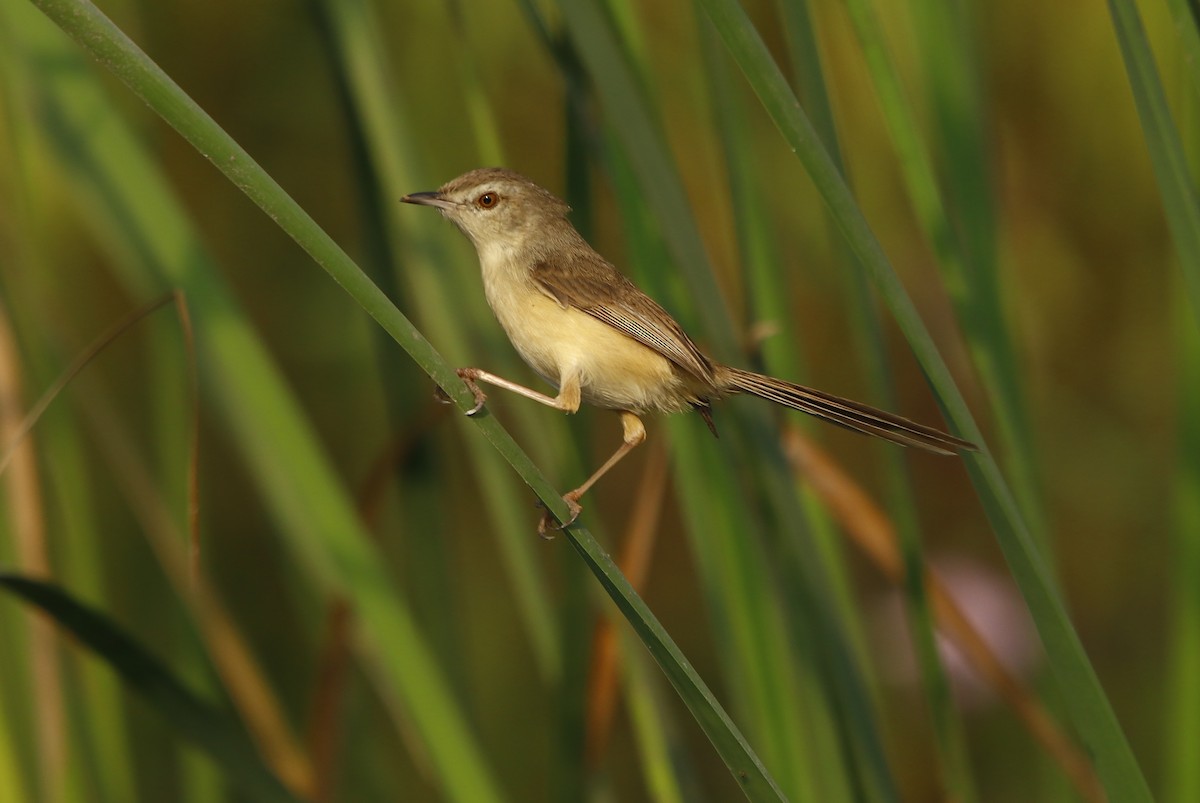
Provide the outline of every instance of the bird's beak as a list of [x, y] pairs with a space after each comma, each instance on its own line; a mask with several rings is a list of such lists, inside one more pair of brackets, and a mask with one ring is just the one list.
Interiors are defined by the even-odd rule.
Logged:
[[420, 205], [426, 205], [436, 207], [443, 210], [451, 210], [455, 208], [455, 203], [443, 197], [441, 193], [436, 191], [427, 191], [409, 194], [401, 198], [402, 202]]

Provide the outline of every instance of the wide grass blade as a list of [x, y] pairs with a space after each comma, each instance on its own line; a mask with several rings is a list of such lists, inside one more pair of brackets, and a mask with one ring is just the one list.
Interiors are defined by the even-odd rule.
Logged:
[[[806, 374], [799, 345], [802, 341], [792, 309], [797, 271], [788, 269], [780, 258], [761, 184], [756, 175], [748, 116], [731, 61], [707, 18], [697, 8], [702, 54], [708, 80], [714, 125], [719, 134], [730, 188], [730, 200], [747, 284], [748, 320], [770, 324], [771, 335], [762, 341], [758, 357], [768, 373], [778, 376], [803, 378]], [[805, 760], [797, 762], [798, 773], [807, 779], [806, 799], [832, 800], [849, 792], [844, 763], [828, 757], [838, 755], [840, 737], [818, 701], [828, 693], [814, 673], [801, 673], [797, 683], [806, 716]], [[805, 521], [819, 550], [822, 571], [828, 575], [844, 611], [853, 611], [853, 599], [834, 528], [815, 498], [805, 490], [799, 490]], [[693, 478], [694, 505], [707, 496], [703, 488], [715, 479], [703, 472]], [[697, 538], [696, 550], [722, 543], [722, 533]], [[735, 551], [747, 539], [733, 527], [731, 546]], [[852, 613], [842, 620], [853, 629], [861, 619]], [[860, 634], [851, 632], [859, 653], [863, 653]], [[820, 645], [812, 642], [804, 651], [820, 650]], [[681, 460], [681, 474], [687, 474], [686, 460]], [[780, 583], [794, 582], [781, 576]]]
[[[774, 588], [760, 579], [767, 573], [767, 559], [756, 543], [747, 544], [741, 525], [752, 515], [737, 499], [713, 498], [712, 486], [736, 487], [736, 481], [720, 451], [681, 432], [673, 438], [677, 481], [700, 577], [708, 590], [708, 605], [719, 654], [737, 709], [745, 715], [767, 760], [783, 762], [779, 774], [791, 801], [838, 800], [833, 791], [844, 787], [842, 764], [836, 729], [827, 730], [827, 722], [808, 701], [829, 705], [820, 695], [815, 655], [806, 667], [792, 663], [788, 632], [780, 614], [781, 603]], [[802, 690], [807, 684], [817, 687], [811, 694]], [[671, 423], [674, 430], [692, 422]]]
[[[334, 57], [345, 84], [371, 175], [362, 176], [375, 190], [367, 201], [382, 230], [381, 258], [388, 262], [375, 271], [383, 289], [395, 297], [408, 291], [434, 339], [452, 353], [469, 353], [469, 330], [459, 324], [462, 318], [479, 319], [491, 314], [475, 308], [469, 295], [452, 291], [456, 284], [468, 279], [447, 266], [469, 264], [469, 260], [452, 258], [439, 250], [429, 236], [428, 220], [397, 202], [400, 196], [436, 185], [426, 173], [405, 104], [389, 76], [392, 69], [374, 4], [361, 0], [326, 2], [321, 7], [328, 21]], [[466, 438], [471, 466], [481, 487], [495, 538], [516, 594], [517, 603], [543, 677], [552, 682], [559, 674], [559, 645], [554, 628], [552, 599], [528, 545], [528, 512], [516, 483], [498, 455], [478, 438]], [[487, 150], [499, 150], [499, 142], [484, 133], [491, 128], [479, 87], [469, 89], [473, 119]], [[488, 354], [488, 365], [506, 376], [513, 360], [501, 361]], [[547, 427], [544, 421], [529, 427], [551, 442], [557, 427]], [[542, 412], [522, 407], [516, 412], [526, 423]], [[390, 339], [378, 328], [378, 349], [390, 348]], [[468, 63], [461, 68], [469, 78], [475, 73]]]
[[1172, 554], [1172, 615], [1170, 649], [1167, 655], [1169, 678], [1166, 700], [1167, 743], [1165, 799], [1178, 803], [1200, 799], [1200, 764], [1194, 759], [1200, 752], [1200, 586], [1195, 582], [1200, 573], [1200, 418], [1194, 412], [1200, 408], [1200, 337], [1181, 302], [1177, 302], [1177, 340], [1179, 352], [1176, 358], [1179, 372], [1179, 417], [1178, 464], [1174, 491], [1175, 503], [1174, 540]]
[[[965, 437], [980, 442], [981, 433], [924, 324], [844, 182], [750, 20], [735, 0], [703, 0], [703, 5], [774, 122], [806, 168], [850, 246], [867, 267], [876, 286], [903, 331], [949, 419]], [[1112, 800], [1150, 800], [1148, 787], [1072, 624], [1046, 565], [994, 460], [986, 448], [978, 454], [965, 458], [972, 479], [1041, 636], [1067, 708], [1081, 739], [1096, 758], [1098, 772]]]
[[13, 743], [14, 739], [9, 729], [9, 717], [4, 716], [0, 718], [0, 795], [6, 800], [27, 800], [33, 797], [24, 791], [24, 780], [21, 766], [17, 759], [17, 755]]
[[971, 53], [971, 27], [960, 20], [970, 9], [938, 3], [916, 3], [920, 30], [925, 34], [920, 49], [927, 59], [926, 75], [935, 119], [933, 145], [924, 144], [913, 103], [905, 94], [897, 66], [890, 53], [878, 12], [869, 0], [848, 0], [846, 7], [860, 41], [883, 116], [894, 143], [915, 216], [933, 252], [973, 357], [973, 362], [990, 399], [1019, 502], [1035, 536], [1042, 540], [1043, 520], [1029, 435], [1030, 427], [1018, 378], [1013, 345], [1004, 323], [1001, 286], [997, 275], [993, 194], [987, 168], [976, 64]]
[[[1200, 418], [1194, 412], [1200, 408], [1200, 331], [1194, 326], [1182, 293], [1174, 293], [1177, 379], [1177, 466], [1173, 491], [1174, 503], [1170, 648], [1167, 655], [1168, 685], [1164, 696], [1167, 750], [1164, 799], [1176, 803], [1200, 799], [1200, 764], [1193, 759], [1200, 753], [1200, 586], [1194, 580], [1200, 573]], [[1181, 105], [1181, 126], [1194, 182], [1200, 175], [1200, 143], [1196, 142], [1200, 124], [1200, 69], [1187, 58], [1197, 93], [1183, 98]], [[1177, 27], [1190, 26], [1181, 36], [1196, 36], [1198, 20], [1190, 15], [1186, 21], [1174, 7]]]
[[[676, 458], [672, 461], [689, 535], [704, 585], [724, 677], [731, 690], [731, 703], [764, 760], [790, 801], [812, 800], [821, 774], [839, 769], [838, 762], [819, 766], [810, 743], [798, 700], [798, 686], [816, 683], [813, 673], [798, 669], [791, 659], [787, 627], [779, 613], [780, 601], [772, 583], [761, 581], [770, 574], [760, 540], [743, 525], [757, 515], [738, 492], [738, 479], [706, 441], [694, 443], [699, 423], [693, 420], [672, 420], [668, 422]], [[631, 271], [650, 287], [665, 290], [660, 266], [670, 260], [631, 159], [620, 158], [626, 151], [614, 142], [609, 170], [623, 218]], [[602, 32], [590, 27], [588, 34], [595, 37]], [[584, 60], [595, 74], [596, 65]]]
[[1200, 95], [1200, 11], [1191, 0], [1166, 0], [1173, 17], [1183, 53], [1183, 64], [1191, 81], [1193, 92]]
[[[37, 275], [46, 269], [40, 250], [32, 246], [48, 219], [39, 215], [39, 201], [47, 189], [37, 176], [45, 161], [41, 128], [24, 114], [29, 88], [36, 84], [35, 68], [30, 68], [28, 31], [22, 23], [27, 17], [48, 28], [35, 10], [27, 6], [0, 3], [0, 128], [8, 130], [6, 160], [12, 169], [7, 183], [0, 177], [4, 192], [0, 198], [9, 225], [26, 235], [12, 242], [5, 255], [7, 266], [17, 274]], [[55, 470], [43, 474], [49, 497], [72, 500], [56, 512], [59, 518], [52, 524], [60, 540], [55, 549], [56, 574], [91, 598], [102, 596], [105, 560], [103, 541], [97, 534], [97, 517], [87, 475], [86, 449], [77, 426], [65, 415], [46, 418], [37, 442], [45, 459]], [[101, 802], [131, 799], [135, 795], [127, 716], [118, 681], [94, 661], [78, 662], [78, 653], [66, 653], [69, 677], [81, 691], [72, 712], [84, 731], [69, 746], [72, 758], [95, 751], [95, 773], [80, 784], [80, 773], [71, 773], [75, 793], [83, 785]], [[0, 287], [0, 318], [12, 311], [17, 341], [24, 346], [20, 370], [28, 376], [31, 385], [43, 386], [42, 377], [51, 371], [49, 355], [39, 354], [45, 328], [14, 287]], [[33, 761], [8, 763], [12, 741], [6, 739], [8, 716], [0, 715], [0, 800], [27, 800], [33, 796], [16, 792]], [[0, 681], [8, 695], [19, 694], [17, 685]], [[5, 382], [6, 392], [11, 394], [16, 386]], [[16, 310], [4, 309], [4, 304], [15, 304]], [[72, 761], [79, 768], [85, 763]]]
[[662, 679], [652, 674], [653, 669], [643, 653], [635, 652], [637, 646], [631, 637], [624, 637], [622, 663], [625, 677], [624, 696], [638, 744], [642, 772], [649, 797], [658, 803], [681, 803], [685, 801], [702, 799], [692, 768], [687, 761], [687, 752], [672, 723], [667, 701], [659, 688]]
[[1173, 121], [1166, 97], [1136, 5], [1132, 0], [1109, 0], [1108, 5], [1128, 76], [1162, 199], [1168, 225], [1178, 256], [1193, 314], [1200, 326], [1200, 203], [1178, 131]]
[[[853, 618], [836, 589], [838, 572], [813, 538], [812, 527], [788, 477], [775, 426], [763, 407], [752, 411], [729, 404], [737, 436], [721, 440], [727, 462], [747, 468], [734, 483], [721, 484], [750, 515], [730, 519], [737, 522], [772, 523], [769, 527], [751, 527], [775, 572], [770, 578], [789, 617], [783, 631], [790, 641], [791, 660], [816, 661], [821, 690], [841, 715], [838, 747], [845, 750], [850, 774], [871, 798], [894, 799], [894, 782], [887, 766], [864, 673], [854, 652], [849, 623]], [[711, 301], [710, 270], [704, 265], [680, 261], [681, 245], [693, 241], [688, 253], [701, 252], [699, 232], [651, 104], [632, 65], [628, 44], [619, 40], [605, 12], [590, 0], [567, 0], [561, 4], [567, 28], [596, 87], [602, 106], [636, 180], [637, 205], [631, 207], [627, 197], [622, 206], [635, 225], [650, 226], [651, 219], [664, 238], [691, 299]], [[676, 303], [680, 288], [661, 267], [665, 259], [661, 256], [636, 270], [639, 283], [689, 321], [688, 310]], [[710, 312], [696, 315], [717, 352], [733, 326], [729, 320], [714, 320]], [[798, 738], [776, 727], [773, 738], [785, 738], [776, 748]], [[633, 212], [643, 205], [651, 214]], [[764, 721], [779, 720], [773, 712]], [[664, 188], [663, 181], [678, 185]]]
[[[254, 436], [253, 462], [268, 474], [270, 491], [289, 499], [288, 522], [301, 537], [298, 546], [321, 577], [354, 599], [388, 683], [400, 688], [423, 688], [430, 699], [408, 696], [404, 702], [419, 721], [431, 746], [445, 745], [441, 777], [458, 799], [494, 800], [495, 790], [458, 719], [437, 719], [433, 710], [453, 711], [428, 659], [410, 663], [418, 643], [413, 624], [387, 587], [379, 562], [371, 553], [344, 500], [328, 496], [328, 488], [337, 487], [326, 466], [310, 447], [294, 448], [288, 464], [306, 468], [304, 474], [286, 470], [275, 450], [283, 445], [310, 444], [306, 425], [295, 412], [273, 419], [258, 399], [238, 398], [244, 418], [238, 429], [249, 436], [249, 427], [270, 422], [267, 430]], [[451, 367], [373, 283], [285, 192], [133, 43], [90, 3], [67, 0], [46, 0], [37, 6], [159, 113], [301, 245], [408, 353], [465, 411], [474, 401]], [[637, 632], [752, 800], [777, 800], [783, 797], [737, 729], [681, 652], [594, 538], [580, 526], [567, 531], [573, 544]], [[569, 516], [564, 501], [491, 415], [480, 415], [473, 422], [558, 518]], [[207, 326], [220, 354], [247, 349], [258, 354], [237, 328], [227, 301], [203, 319], [197, 314], [197, 333]], [[263, 354], [255, 365], [242, 360], [228, 366], [230, 387], [239, 387], [258, 378], [249, 371], [271, 372]], [[215, 279], [193, 272], [180, 278], [201, 294], [212, 291]], [[407, 659], [414, 678], [392, 672]], [[323, 505], [304, 505], [310, 494], [321, 494]]]
[[[453, 799], [496, 800], [502, 798], [462, 713], [406, 605], [322, 452], [298, 405], [203, 252], [165, 181], [125, 128], [111, 119], [101, 135], [83, 137], [78, 116], [85, 113], [89, 122], [112, 112], [95, 90], [72, 105], [49, 106], [61, 124], [57, 135], [75, 140], [68, 152], [78, 177], [94, 183], [93, 192], [107, 200], [115, 219], [131, 226], [129, 252], [150, 257], [122, 262], [134, 288], [179, 284], [191, 302], [207, 391], [214, 391], [294, 549], [326, 586], [344, 592], [353, 602], [365, 635], [357, 641], [369, 671], [400, 724], [414, 723], [436, 770], [435, 779]], [[158, 98], [178, 109], [189, 104], [176, 87], [176, 96]], [[236, 158], [224, 165], [243, 178], [246, 170]], [[91, 6], [83, 6], [99, 20], [104, 19]], [[65, 80], [85, 73], [65, 71]], [[53, 63], [71, 64], [69, 57]]]
[[637, 78], [602, 6], [594, 0], [560, 0], [564, 21], [581, 59], [597, 84], [609, 118], [620, 122], [612, 130], [625, 149], [641, 180], [647, 203], [659, 221], [669, 251], [674, 263], [686, 278], [692, 304], [716, 357], [729, 361], [737, 351], [731, 320], [716, 281], [713, 266], [688, 205], [676, 167], [671, 158], [664, 139], [644, 100]]
[[112, 667], [128, 687], [140, 695], [182, 736], [203, 750], [224, 770], [228, 780], [256, 801], [297, 801], [264, 767], [247, 735], [226, 713], [198, 699], [144, 649], [104, 616], [81, 604], [56, 586], [11, 573], [1, 573], [0, 587], [39, 608]]

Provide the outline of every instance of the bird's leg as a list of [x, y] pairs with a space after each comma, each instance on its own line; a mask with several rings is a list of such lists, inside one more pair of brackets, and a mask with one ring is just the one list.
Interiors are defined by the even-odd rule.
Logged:
[[[461, 368], [456, 371], [477, 400], [475, 406], [467, 411], [467, 415], [474, 415], [481, 409], [487, 398], [476, 382], [480, 381], [509, 390], [550, 407], [570, 413], [578, 412], [581, 401], [581, 383], [578, 374], [571, 372], [561, 377], [559, 395], [552, 397], [478, 368]], [[548, 510], [544, 512], [538, 526], [538, 533], [544, 538], [552, 538], [550, 530], [559, 529], [574, 522], [582, 510], [578, 500], [592, 485], [633, 448], [644, 441], [646, 436], [644, 426], [638, 417], [631, 412], [620, 411], [625, 435], [623, 443], [610, 458], [579, 487], [562, 496], [570, 511], [570, 518], [558, 526]]]
[[596, 470], [583, 484], [563, 496], [571, 514], [568, 520], [556, 525], [549, 510], [545, 511], [538, 526], [538, 534], [544, 538], [552, 538], [548, 531], [552, 529], [561, 529], [571, 524], [576, 520], [582, 509], [578, 502], [579, 498], [588, 490], [606, 473], [632, 450], [646, 439], [646, 431], [641, 421], [634, 413], [627, 411], [620, 411], [623, 428], [623, 442], [601, 467]]
[[457, 369], [457, 374], [471, 391], [477, 404], [465, 413], [471, 417], [480, 411], [486, 400], [486, 395], [476, 382], [481, 381], [499, 387], [504, 388], [551, 407], [573, 413], [578, 410], [580, 402], [580, 387], [577, 379], [573, 381], [564, 381], [558, 397], [552, 397], [478, 368], [471, 367]]

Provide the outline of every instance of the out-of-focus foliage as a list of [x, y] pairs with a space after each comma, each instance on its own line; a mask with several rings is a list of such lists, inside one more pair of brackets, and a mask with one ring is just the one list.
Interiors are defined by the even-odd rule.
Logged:
[[[471, 426], [433, 399], [430, 379], [241, 192], [29, 4], [0, 0], [0, 451], [35, 398], [103, 329], [190, 275], [215, 314], [199, 318], [199, 581], [187, 576], [188, 462], [193, 458], [189, 353], [169, 306], [121, 335], [57, 399], [0, 478], [0, 566], [45, 577], [116, 621], [191, 691], [239, 716], [267, 765], [298, 795], [331, 800], [430, 799], [483, 787], [506, 799], [733, 800], [739, 784], [633, 639], [620, 637], [619, 698], [610, 739], [584, 754], [598, 734], [591, 627], [614, 611], [565, 539], [538, 541], [533, 496]], [[696, 8], [685, 2], [267, 3], [103, 3], [102, 8], [360, 264], [447, 359], [536, 384], [486, 309], [470, 246], [434, 213], [397, 203], [495, 157], [569, 199], [588, 238], [723, 356], [934, 423], [940, 412], [899, 330], [870, 300], [816, 190]], [[1186, 561], [1195, 561], [1195, 428], [1180, 385], [1196, 320], [1176, 313], [1183, 281], [1112, 21], [1106, 7], [1025, 2], [975, 5], [949, 36], [931, 4], [914, 0], [870, 9], [951, 228], [936, 242], [910, 165], [901, 164], [862, 35], [841, 3], [812, 3], [812, 29], [849, 185], [993, 447], [1054, 570], [1073, 622], [1152, 789], [1166, 799], [1192, 800], [1197, 780], [1177, 756], [1198, 737], [1180, 708], [1197, 698], [1194, 649], [1171, 649], [1172, 622], [1196, 621]], [[960, 662], [944, 666], [956, 697], [895, 631], [923, 620], [919, 595], [892, 582], [839, 535], [844, 522], [788, 471], [773, 412], [736, 400], [717, 409], [718, 443], [696, 417], [648, 423], [652, 448], [669, 448], [672, 473], [642, 594], [791, 800], [937, 800], [945, 788], [983, 800], [1071, 799], [1059, 764], [984, 684], [963, 690]], [[5, 596], [0, 612], [0, 801], [232, 800], [238, 785], [82, 649]], [[886, 445], [803, 425], [901, 528], [906, 527], [1033, 696], [1060, 720], [1058, 695], [961, 460], [888, 455]], [[274, 458], [318, 453], [332, 499], [354, 502], [395, 600], [410, 616], [444, 707], [379, 679], [406, 657], [350, 647], [373, 636], [291, 534], [341, 521], [322, 496], [291, 501]], [[488, 408], [560, 488], [572, 488], [620, 437], [614, 415], [587, 409], [572, 419], [494, 390]], [[638, 452], [589, 495], [582, 521], [616, 553], [650, 507]], [[810, 116], [821, 120], [798, 5], [744, 3]], [[1195, 98], [1165, 4], [1141, 9], [1185, 149], [1196, 157]], [[234, 342], [259, 342], [270, 377], [239, 376], [239, 398], [217, 350]], [[945, 263], [945, 249], [990, 260], [969, 304]], [[278, 395], [297, 416], [257, 438], [243, 428]], [[450, 721], [464, 735], [433, 734], [469, 754], [457, 779], [429, 732]], [[270, 440], [294, 432], [303, 446]]]

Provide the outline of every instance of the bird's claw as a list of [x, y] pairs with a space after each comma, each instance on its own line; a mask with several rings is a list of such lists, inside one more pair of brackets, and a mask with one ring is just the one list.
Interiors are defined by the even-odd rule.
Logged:
[[[559, 522], [549, 509], [545, 509], [539, 522], [537, 530], [539, 536], [545, 540], [553, 540], [555, 531], [567, 528], [577, 520], [582, 510], [582, 506], [576, 501], [577, 497], [573, 491], [563, 496], [563, 501], [567, 504], [570, 514], [567, 520]], [[539, 501], [538, 506], [545, 508], [544, 504]]]
[[459, 368], [456, 372], [459, 377], [471, 392], [475, 400], [475, 405], [464, 413], [469, 417], [474, 417], [483, 407], [486, 401], [486, 395], [475, 381], [477, 375], [475, 369], [467, 368]]

